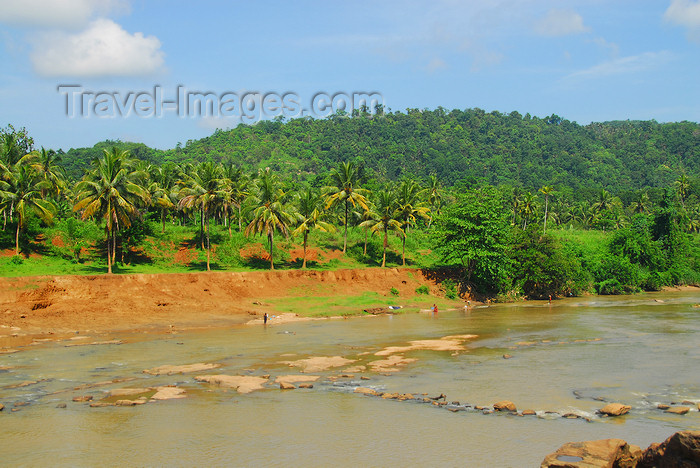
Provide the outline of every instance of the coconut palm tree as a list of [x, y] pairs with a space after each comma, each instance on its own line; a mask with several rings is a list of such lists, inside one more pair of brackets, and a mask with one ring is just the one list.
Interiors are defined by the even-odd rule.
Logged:
[[43, 179], [32, 165], [35, 155], [29, 154], [18, 160], [9, 170], [6, 166], [3, 168], [4, 174], [0, 182], [0, 197], [6, 210], [8, 204], [10, 208], [10, 216], [17, 216], [17, 223], [15, 239], [16, 243], [15, 253], [19, 256], [19, 240], [21, 231], [24, 227], [29, 214], [33, 213], [48, 224], [53, 220], [54, 205], [42, 195], [42, 191], [47, 190], [51, 187], [50, 183]]
[[331, 224], [323, 221], [324, 209], [324, 203], [320, 193], [311, 188], [310, 187], [298, 194], [296, 199], [297, 205], [297, 217], [300, 223], [298, 227], [292, 233], [292, 235], [303, 234], [303, 258], [302, 269], [306, 269], [307, 249], [308, 235], [311, 230], [317, 229], [323, 232], [335, 232], [335, 227]]
[[429, 216], [428, 229], [430, 229], [435, 215], [439, 215], [442, 205], [441, 184], [438, 178], [434, 175], [430, 175], [428, 181], [428, 185], [425, 191], [427, 198], [427, 202], [430, 209], [429, 212]]
[[528, 191], [522, 195], [522, 198], [520, 199], [519, 210], [524, 223], [523, 225], [523, 229], [527, 229], [527, 224], [530, 218], [534, 213], [536, 209], [537, 204], [535, 195]]
[[241, 167], [237, 167], [230, 163], [226, 163], [223, 167], [224, 203], [224, 208], [229, 228], [229, 235], [231, 235], [230, 221], [228, 220], [229, 210], [232, 207], [236, 207], [238, 214], [238, 218], [239, 232], [242, 232], [242, 207], [250, 193], [248, 187], [249, 183], [249, 179]]
[[397, 196], [397, 212], [398, 218], [402, 223], [403, 232], [402, 239], [402, 265], [405, 266], [405, 248], [406, 240], [410, 227], [415, 225], [418, 216], [428, 220], [430, 209], [422, 202], [422, 195], [424, 191], [415, 181], [408, 179], [401, 183], [398, 189]]
[[101, 218], [105, 220], [105, 227], [107, 238], [107, 253], [108, 273], [112, 273], [112, 265], [116, 258], [116, 238], [120, 228], [127, 228], [131, 226], [131, 219], [138, 214], [137, 208], [139, 204], [147, 202], [149, 198], [148, 191], [137, 182], [146, 176], [133, 170], [134, 164], [129, 158], [129, 152], [114, 147], [110, 150], [103, 149], [103, 157], [93, 161], [93, 170], [81, 181], [76, 185], [77, 201], [73, 208], [74, 211], [82, 213], [82, 219], [93, 218]]
[[270, 251], [270, 269], [274, 271], [274, 234], [277, 230], [287, 237], [290, 227], [294, 221], [294, 217], [291, 211], [284, 204], [286, 196], [280, 185], [279, 178], [268, 169], [261, 171], [256, 182], [256, 193], [250, 196], [251, 202], [255, 207], [252, 220], [245, 230], [245, 235], [265, 234], [268, 238]]
[[[354, 210], [352, 213], [353, 218], [357, 220], [361, 227], [363, 222], [371, 220], [375, 220], [377, 216], [374, 205], [370, 202], [368, 205], [368, 209], [363, 209], [360, 211]], [[364, 240], [363, 255], [367, 255], [367, 251], [368, 235], [370, 231], [369, 227], [365, 225], [363, 229], [365, 233], [364, 236]]]
[[347, 240], [348, 218], [350, 206], [354, 208], [358, 206], [366, 210], [368, 206], [368, 201], [366, 197], [368, 191], [358, 187], [359, 180], [358, 171], [354, 163], [350, 162], [340, 163], [340, 167], [332, 171], [331, 176], [333, 185], [325, 188], [327, 208], [340, 203], [344, 203], [344, 236], [343, 253], [345, 253], [347, 248]]
[[175, 209], [176, 191], [176, 177], [177, 173], [176, 168], [172, 163], [167, 163], [162, 166], [150, 166], [148, 170], [150, 177], [150, 182], [148, 186], [148, 193], [149, 191], [152, 206], [160, 211], [161, 222], [162, 226], [162, 233], [165, 233], [165, 222], [168, 211]]
[[182, 208], [199, 208], [201, 216], [201, 224], [200, 228], [204, 231], [205, 248], [207, 252], [207, 271], [210, 271], [211, 248], [209, 222], [210, 218], [216, 209], [222, 202], [224, 195], [222, 189], [222, 172], [220, 167], [211, 162], [205, 162], [198, 165], [191, 174], [185, 173], [184, 187], [180, 190], [180, 194], [181, 198], [178, 205]]
[[638, 193], [637, 198], [631, 203], [630, 207], [633, 213], [637, 214], [640, 213], [648, 213], [650, 210], [650, 199], [647, 190], [642, 192]]
[[544, 221], [543, 234], [546, 234], [547, 221], [548, 213], [548, 201], [549, 197], [553, 194], [554, 190], [554, 187], [550, 186], [544, 186], [538, 191], [543, 194], [544, 194], [545, 198], [545, 206]]
[[613, 196], [609, 192], [602, 188], [599, 193], [597, 201], [591, 205], [596, 214], [598, 214], [610, 209], [613, 204]]
[[[40, 151], [33, 151], [36, 156], [33, 165], [39, 175], [45, 180], [49, 182], [50, 189], [48, 191], [51, 195], [58, 196], [66, 189], [65, 178], [65, 172], [61, 164], [61, 157], [54, 150], [47, 150], [42, 147]], [[46, 192], [42, 195], [47, 196]]]
[[388, 231], [394, 231], [403, 236], [402, 222], [400, 222], [396, 197], [393, 191], [387, 190], [381, 190], [377, 195], [375, 204], [376, 210], [376, 218], [364, 221], [360, 226], [369, 228], [372, 233], [384, 233], [383, 246], [383, 254], [381, 267], [385, 267], [386, 263], [386, 252], [388, 245]]
[[684, 172], [678, 178], [673, 184], [676, 190], [676, 192], [683, 208], [685, 208], [685, 200], [687, 197], [690, 190], [690, 180]]

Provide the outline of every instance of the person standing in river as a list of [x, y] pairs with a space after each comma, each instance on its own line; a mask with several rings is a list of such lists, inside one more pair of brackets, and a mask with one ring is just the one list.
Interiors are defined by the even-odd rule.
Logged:
[[264, 313], [263, 320], [265, 325], [267, 324], [268, 318], [268, 314], [266, 313]]

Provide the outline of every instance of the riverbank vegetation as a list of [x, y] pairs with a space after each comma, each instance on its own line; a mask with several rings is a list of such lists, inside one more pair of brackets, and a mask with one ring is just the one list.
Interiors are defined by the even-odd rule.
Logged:
[[67, 153], [38, 148], [27, 131], [9, 126], [0, 131], [0, 273], [4, 275], [78, 274], [308, 268], [323, 269], [408, 266], [449, 272], [444, 283], [445, 294], [478, 293], [505, 300], [519, 297], [544, 298], [586, 293], [615, 294], [658, 289], [669, 285], [700, 284], [700, 126], [692, 123], [618, 122], [580, 126], [555, 116], [542, 119], [521, 115], [439, 110], [335, 116], [328, 119], [263, 122], [226, 131], [164, 151], [132, 143], [106, 142]]

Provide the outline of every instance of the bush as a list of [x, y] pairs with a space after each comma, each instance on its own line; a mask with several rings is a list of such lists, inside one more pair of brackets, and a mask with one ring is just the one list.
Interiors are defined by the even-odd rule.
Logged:
[[429, 293], [429, 289], [427, 285], [422, 285], [417, 288], [416, 288], [415, 292], [418, 294], [428, 295]]
[[399, 290], [393, 287], [390, 289], [390, 293], [395, 296], [398, 296], [399, 294]]
[[457, 299], [457, 286], [454, 280], [448, 278], [442, 281], [441, 285], [446, 297], [449, 299]]
[[519, 290], [528, 297], [538, 299], [543, 299], [549, 296], [564, 296], [577, 295], [586, 289], [587, 279], [583, 271], [580, 260], [574, 255], [567, 255], [558, 241], [550, 235], [542, 235], [538, 227], [532, 226], [525, 231], [515, 229], [510, 255], [512, 261], [514, 289]]
[[642, 281], [642, 274], [640, 266], [632, 263], [627, 257], [620, 256], [612, 254], [606, 254], [602, 258], [594, 273], [596, 283], [595, 287], [598, 294], [621, 294], [639, 291]]
[[19, 255], [13, 255], [9, 262], [10, 264], [15, 265], [20, 265], [24, 263], [24, 259]]

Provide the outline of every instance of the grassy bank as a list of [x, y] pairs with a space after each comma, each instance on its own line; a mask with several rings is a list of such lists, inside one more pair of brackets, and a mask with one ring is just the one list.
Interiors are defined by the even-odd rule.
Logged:
[[[97, 225], [87, 222], [77, 225], [71, 220], [63, 220], [48, 228], [31, 230], [19, 256], [14, 255], [12, 232], [0, 231], [0, 276], [83, 275], [103, 274], [107, 272], [104, 232]], [[114, 274], [206, 272], [206, 251], [202, 247], [198, 226], [183, 226], [167, 224], [164, 233], [160, 224], [152, 221], [145, 221], [125, 232], [117, 247], [117, 262], [113, 268]], [[365, 231], [358, 227], [349, 228], [347, 253], [342, 253], [343, 238], [341, 232], [329, 233], [314, 231], [309, 235], [307, 253], [307, 268], [318, 270], [351, 269], [380, 266], [382, 254], [382, 240], [377, 236], [368, 235], [365, 252]], [[235, 226], [230, 230], [224, 226], [212, 225], [210, 238], [212, 247], [211, 269], [215, 271], [253, 271], [270, 269], [268, 240], [260, 236], [246, 237]], [[439, 265], [439, 258], [430, 250], [428, 232], [417, 230], [410, 233], [406, 241], [406, 267], [432, 268]], [[301, 267], [303, 256], [302, 238], [280, 237], [275, 239], [274, 258], [276, 269], [296, 269]], [[402, 243], [399, 237], [391, 235], [387, 252], [387, 267], [402, 266]]]

